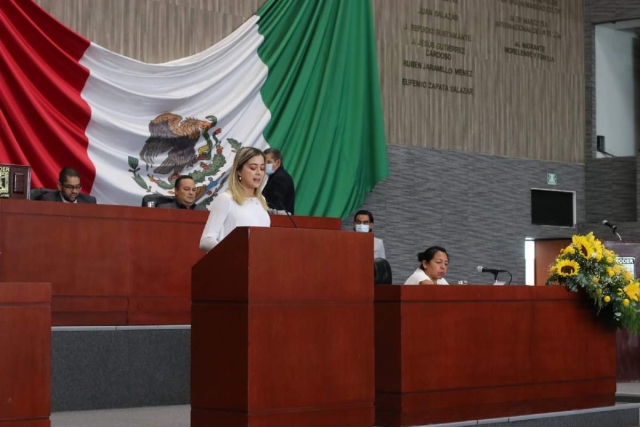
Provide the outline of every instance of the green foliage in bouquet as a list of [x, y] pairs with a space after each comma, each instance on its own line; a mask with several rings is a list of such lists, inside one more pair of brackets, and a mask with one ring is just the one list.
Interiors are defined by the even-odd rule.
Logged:
[[586, 235], [574, 235], [571, 244], [562, 250], [551, 267], [547, 285], [558, 284], [565, 285], [569, 291], [576, 292], [582, 288], [593, 301], [598, 314], [602, 312], [611, 316], [617, 327], [626, 329], [635, 334], [640, 334], [640, 317], [637, 311], [640, 294], [640, 284], [626, 268], [617, 261], [617, 255], [606, 247], [590, 233]]

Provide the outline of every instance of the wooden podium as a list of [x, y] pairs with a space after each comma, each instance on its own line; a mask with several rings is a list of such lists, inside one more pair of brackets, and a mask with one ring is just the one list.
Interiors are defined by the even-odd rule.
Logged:
[[236, 427], [329, 426], [372, 427], [374, 419], [374, 358], [372, 238], [365, 233], [302, 229], [242, 228], [235, 230], [192, 268], [191, 427], [215, 426]]
[[525, 286], [376, 286], [375, 294], [376, 398], [376, 425], [396, 427], [486, 419], [614, 405], [616, 388], [616, 332], [595, 316], [592, 305], [579, 294], [569, 292], [562, 286], [533, 287]]
[[0, 283], [0, 427], [50, 427], [51, 332], [51, 288], [49, 284], [41, 283]]

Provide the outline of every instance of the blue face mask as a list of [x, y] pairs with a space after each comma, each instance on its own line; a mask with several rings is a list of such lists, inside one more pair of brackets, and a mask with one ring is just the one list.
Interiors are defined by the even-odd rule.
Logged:
[[355, 231], [358, 232], [364, 232], [368, 233], [370, 229], [370, 228], [368, 224], [356, 224], [355, 227]]
[[273, 174], [274, 170], [273, 169], [273, 164], [271, 163], [267, 163], [265, 166], [265, 171], [267, 175], [269, 175]]

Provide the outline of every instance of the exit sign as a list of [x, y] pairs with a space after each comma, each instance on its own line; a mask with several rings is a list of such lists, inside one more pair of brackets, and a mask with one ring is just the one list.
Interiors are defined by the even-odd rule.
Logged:
[[557, 174], [551, 173], [547, 173], [547, 185], [557, 185], [558, 181], [558, 179]]

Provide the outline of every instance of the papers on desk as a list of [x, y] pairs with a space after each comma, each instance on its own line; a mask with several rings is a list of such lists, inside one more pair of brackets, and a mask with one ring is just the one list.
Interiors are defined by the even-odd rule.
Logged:
[[269, 209], [268, 212], [269, 214], [274, 215], [290, 215], [292, 214], [288, 213], [284, 210]]

